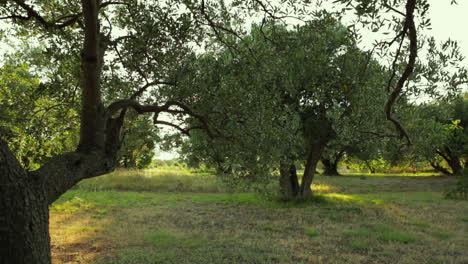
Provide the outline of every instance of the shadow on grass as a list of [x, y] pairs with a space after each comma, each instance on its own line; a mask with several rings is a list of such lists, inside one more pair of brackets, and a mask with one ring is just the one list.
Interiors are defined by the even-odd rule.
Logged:
[[[380, 182], [345, 176], [326, 181], [329, 177], [317, 177], [324, 192], [299, 201], [281, 202], [276, 196], [267, 196], [254, 193], [224, 193], [219, 190], [215, 193], [189, 192], [197, 189], [197, 184], [203, 184], [203, 178], [192, 175], [183, 175], [175, 180], [166, 175], [151, 175], [121, 175], [104, 177], [100, 182], [84, 183], [74, 190], [68, 192], [51, 206], [51, 229], [55, 264], [70, 263], [113, 263], [117, 264], [170, 263], [365, 263], [369, 262], [388, 263], [407, 263], [456, 262], [468, 256], [461, 245], [468, 242], [465, 230], [468, 216], [464, 211], [468, 203], [443, 200], [441, 192], [385, 192], [387, 186], [403, 185], [404, 176], [395, 183], [392, 178], [380, 177]], [[168, 191], [166, 186], [180, 180], [187, 181], [191, 178], [198, 183], [182, 187], [183, 192]], [[124, 184], [127, 179], [138, 189], [146, 184], [151, 192], [119, 191], [119, 184]], [[427, 190], [416, 182], [408, 181], [411, 190]], [[326, 193], [340, 188], [345, 189], [340, 193]], [[208, 186], [216, 183], [207, 181]]]

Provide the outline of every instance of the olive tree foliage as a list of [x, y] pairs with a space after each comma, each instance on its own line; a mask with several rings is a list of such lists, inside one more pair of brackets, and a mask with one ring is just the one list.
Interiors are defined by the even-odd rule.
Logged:
[[[468, 104], [461, 94], [460, 96], [448, 102], [440, 101], [435, 101], [415, 106], [411, 108], [411, 115], [413, 122], [409, 128], [414, 131], [414, 144], [411, 149], [410, 156], [416, 160], [429, 162], [433, 168], [445, 174], [461, 175], [463, 166], [466, 166], [466, 157], [468, 154], [467, 141], [467, 128]], [[447, 170], [446, 166], [451, 168]]]
[[[358, 129], [370, 133], [384, 116], [381, 106], [386, 101], [384, 86], [386, 72], [369, 54], [358, 49], [350, 31], [327, 12], [318, 12], [315, 19], [302, 26], [288, 28], [273, 21], [252, 26], [251, 33], [240, 41], [237, 49], [244, 48], [244, 53], [234, 52], [228, 48], [211, 51], [199, 56], [196, 60], [201, 74], [193, 76], [189, 83], [190, 87], [216, 87], [209, 96], [197, 98], [210, 114], [211, 125], [216, 125], [225, 137], [216, 140], [199, 136], [189, 138], [182, 148], [182, 153], [192, 160], [202, 160], [219, 168], [223, 171], [232, 173], [236, 169], [246, 170], [254, 168], [255, 176], [262, 174], [271, 175], [271, 169], [260, 171], [257, 167], [276, 168], [281, 171], [282, 192], [290, 196], [302, 196], [310, 192], [310, 186], [317, 163], [325, 147], [338, 134], [352, 138]], [[293, 164], [297, 160], [305, 161], [305, 183], [300, 187]], [[293, 177], [284, 180], [284, 173]], [[242, 95], [232, 98], [232, 92]], [[283, 186], [291, 182], [290, 189]], [[230, 100], [219, 100], [226, 97]]]
[[[78, 108], [78, 101], [76, 96], [70, 96], [75, 88], [72, 83], [68, 83], [70, 75], [65, 71], [72, 70], [68, 65], [52, 65], [47, 61], [42, 46], [36, 47], [23, 42], [16, 45], [16, 51], [5, 54], [0, 63], [0, 134], [4, 140], [8, 141], [17, 158], [26, 169], [31, 170], [36, 169], [49, 158], [65, 151], [70, 151], [77, 146], [79, 121]], [[71, 91], [62, 91], [57, 88], [60, 87], [59, 78], [63, 79], [64, 83]], [[44, 68], [38, 68], [37, 65], [44, 65]], [[4, 45], [5, 49], [13, 45]], [[55, 75], [60, 73], [60, 77]]]
[[[387, 119], [393, 123], [401, 136], [405, 137], [410, 144], [412, 140], [403, 125], [393, 113], [393, 106], [400, 98], [413, 99], [426, 95], [439, 99], [455, 96], [467, 85], [467, 69], [462, 65], [463, 57], [456, 42], [450, 39], [438, 44], [433, 37], [427, 37], [432, 23], [429, 18], [430, 4], [427, 0], [420, 1], [412, 0], [337, 0], [333, 2], [345, 5], [344, 10], [350, 10], [355, 13], [354, 29], [359, 30], [357, 27], [361, 26], [373, 32], [381, 34], [385, 36], [375, 41], [374, 51], [377, 56], [388, 61], [388, 67], [391, 73], [386, 86], [388, 97], [385, 109]], [[450, 3], [456, 4], [455, 0]]]
[[141, 115], [129, 114], [126, 121], [126, 125], [123, 131], [123, 139], [121, 148], [118, 153], [118, 161], [120, 166], [126, 168], [138, 168], [140, 169], [147, 168], [151, 163], [155, 153], [156, 142], [160, 141], [159, 134], [151, 119], [148, 118], [148, 115]]
[[[450, 40], [438, 46], [433, 38], [424, 38], [424, 31], [430, 27], [430, 21], [427, 16], [429, 5], [426, 1], [387, 1], [383, 0], [375, 1], [368, 0], [362, 1], [339, 0], [332, 2], [344, 4], [341, 12], [333, 13], [336, 17], [341, 17], [347, 13], [354, 13], [356, 19], [348, 29], [354, 33], [354, 37], [359, 39], [360, 35], [357, 27], [361, 26], [375, 32], [380, 32], [391, 37], [376, 41], [370, 53], [370, 58], [388, 62], [384, 64], [387, 72], [385, 83], [379, 87], [384, 87], [387, 96], [383, 102], [385, 118], [391, 122], [396, 127], [398, 134], [388, 133], [388, 129], [363, 131], [364, 139], [366, 134], [371, 137], [386, 137], [391, 138], [402, 137], [406, 138], [407, 143], [411, 144], [411, 138], [400, 119], [398, 101], [404, 99], [402, 105], [407, 104], [409, 99], [417, 97], [424, 93], [434, 97], [455, 94], [466, 81], [466, 69], [460, 66], [461, 57], [456, 43]], [[264, 13], [264, 17], [259, 27], [265, 42], [271, 42], [277, 45], [282, 43], [273, 36], [269, 36], [263, 29], [269, 20], [280, 21], [292, 18], [304, 21], [304, 16], [315, 15], [319, 12], [309, 12], [307, 1], [301, 2], [288, 3], [281, 1], [280, 6], [266, 3], [260, 0], [246, 2]], [[302, 124], [298, 126], [303, 129], [314, 128], [313, 133], [305, 133], [303, 139], [306, 145], [314, 145], [314, 141], [329, 141], [337, 135], [331, 125], [329, 114], [324, 115], [326, 107], [322, 108], [326, 99], [321, 107], [304, 110], [299, 118]], [[242, 42], [245, 38], [233, 31], [231, 26], [236, 23], [227, 23], [228, 27], [214, 27], [214, 35], [218, 41], [217, 47], [224, 46], [234, 58], [239, 51], [237, 44]], [[302, 66], [295, 71], [287, 72], [286, 80], [298, 77], [302, 70], [312, 72], [311, 77], [318, 72]], [[255, 57], [256, 52], [254, 48], [247, 47], [244, 53]], [[307, 94], [299, 94], [295, 95], [308, 101]], [[418, 53], [427, 53], [424, 60], [418, 57]], [[446, 68], [447, 64], [455, 65], [451, 71]], [[343, 141], [351, 141], [346, 138], [346, 133], [342, 133]], [[299, 16], [288, 15], [288, 9]], [[312, 167], [306, 165], [306, 171], [311, 171]], [[335, 107], [337, 101], [328, 101]], [[382, 10], [388, 11], [382, 16]], [[278, 65], [270, 61], [269, 65]], [[378, 128], [387, 128], [379, 124]], [[396, 150], [401, 150], [402, 146], [398, 146]], [[275, 53], [275, 57], [282, 53]], [[328, 76], [322, 73], [317, 75]], [[329, 113], [334, 112], [327, 108]], [[391, 139], [387, 142], [396, 142]], [[340, 124], [346, 123], [341, 120]], [[323, 148], [316, 151], [321, 152]], [[303, 54], [299, 55], [304, 58]]]

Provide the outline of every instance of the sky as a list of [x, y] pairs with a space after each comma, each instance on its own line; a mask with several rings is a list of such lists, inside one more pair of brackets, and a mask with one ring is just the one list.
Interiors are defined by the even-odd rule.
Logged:
[[458, 0], [458, 5], [450, 5], [451, 0], [430, 0], [429, 2], [431, 5], [429, 14], [432, 21], [432, 31], [430, 33], [437, 39], [441, 41], [450, 38], [459, 42], [460, 48], [465, 57], [468, 57], [468, 0]]

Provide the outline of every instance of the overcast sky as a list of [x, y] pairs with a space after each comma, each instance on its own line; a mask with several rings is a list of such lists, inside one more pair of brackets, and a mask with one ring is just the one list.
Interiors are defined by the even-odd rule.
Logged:
[[432, 20], [432, 30], [431, 34], [437, 39], [441, 41], [450, 38], [459, 42], [461, 50], [465, 57], [468, 57], [468, 0], [458, 0], [458, 5], [450, 5], [451, 0], [430, 0], [431, 7], [429, 14]]

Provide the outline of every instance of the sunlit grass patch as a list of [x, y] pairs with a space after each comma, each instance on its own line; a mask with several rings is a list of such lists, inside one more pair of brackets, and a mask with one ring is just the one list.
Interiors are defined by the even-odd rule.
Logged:
[[184, 169], [165, 169], [163, 170], [153, 169], [147, 170], [118, 170], [112, 173], [80, 182], [74, 189], [94, 191], [112, 190], [135, 191], [170, 192], [224, 192], [225, 189], [216, 176], [208, 173], [196, 173], [192, 171]]
[[55, 212], [71, 212], [81, 210], [89, 210], [94, 209], [96, 208], [96, 204], [86, 199], [81, 198], [76, 196], [73, 196], [65, 197], [71, 193], [67, 193], [67, 195], [62, 196], [62, 198], [58, 201], [54, 203], [50, 206], [50, 211]]
[[97, 192], [81, 190], [71, 190], [60, 197], [51, 207], [51, 211], [71, 211], [94, 210], [96, 216], [106, 214], [109, 209], [116, 208], [142, 207], [149, 206], [156, 206], [171, 207], [175, 206], [179, 201], [191, 198], [187, 195], [183, 195], [174, 193], [165, 193], [156, 195], [146, 192], [129, 192], [107, 191], [103, 191]]
[[381, 177], [390, 176], [409, 177], [407, 176], [413, 177], [422, 176], [420, 177], [435, 176], [441, 176], [441, 174], [436, 172], [418, 172], [414, 173], [410, 172], [407, 172], [403, 173], [342, 173], [343, 176], [368, 177]]
[[337, 200], [345, 201], [349, 202], [353, 202], [362, 203], [366, 201], [365, 199], [356, 195], [345, 194], [335, 193], [332, 193], [328, 194], [324, 194], [325, 197], [331, 198]]
[[312, 189], [316, 192], [321, 193], [336, 192], [337, 190], [338, 189], [334, 186], [327, 184], [323, 184], [315, 183], [312, 185]]

